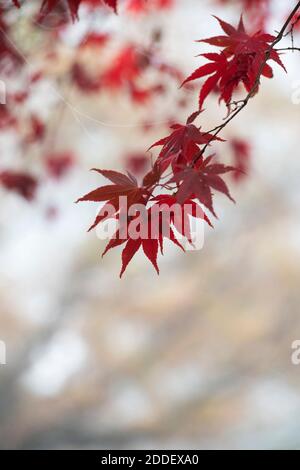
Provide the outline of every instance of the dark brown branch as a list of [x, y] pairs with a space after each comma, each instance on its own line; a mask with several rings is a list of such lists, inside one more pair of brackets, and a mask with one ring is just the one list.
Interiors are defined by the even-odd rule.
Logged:
[[296, 47], [292, 46], [290, 47], [283, 48], [277, 49], [276, 48], [276, 52], [292, 51], [300, 51], [300, 47]]

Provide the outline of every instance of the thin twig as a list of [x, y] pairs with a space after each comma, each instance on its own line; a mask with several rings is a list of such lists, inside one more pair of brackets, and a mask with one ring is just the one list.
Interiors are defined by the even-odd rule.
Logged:
[[276, 52], [294, 51], [300, 51], [300, 47], [296, 47], [292, 46], [292, 47], [281, 48], [279, 49], [275, 49]]

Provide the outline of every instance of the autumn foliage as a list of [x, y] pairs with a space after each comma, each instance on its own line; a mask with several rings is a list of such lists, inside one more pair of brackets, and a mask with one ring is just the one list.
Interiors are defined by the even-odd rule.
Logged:
[[[159, 38], [154, 35], [152, 44], [144, 50], [133, 43], [124, 44], [113, 57], [109, 66], [96, 73], [89, 70], [77, 59], [71, 66], [69, 78], [79, 91], [88, 95], [117, 91], [128, 94], [133, 103], [143, 107], [155, 96], [161, 96], [166, 92], [162, 77], [175, 81], [182, 88], [177, 93], [183, 95], [191, 84], [199, 88], [199, 99], [194, 112], [183, 122], [171, 122], [168, 135], [149, 146], [148, 153], [142, 151], [140, 164], [136, 154], [128, 159], [128, 171], [94, 169], [100, 176], [106, 178], [108, 183], [95, 189], [78, 200], [100, 203], [101, 207], [90, 231], [110, 219], [114, 219], [117, 228], [108, 243], [103, 254], [116, 247], [122, 247], [122, 260], [121, 277], [136, 253], [141, 250], [159, 273], [158, 254], [164, 252], [164, 240], [168, 239], [183, 251], [187, 243], [193, 245], [191, 221], [195, 217], [212, 227], [212, 218], [217, 216], [214, 207], [215, 193], [221, 193], [234, 202], [228, 186], [228, 178], [240, 183], [246, 176], [250, 163], [250, 144], [237, 137], [226, 143], [221, 136], [222, 131], [259, 91], [263, 79], [273, 79], [273, 63], [286, 71], [277, 44], [283, 37], [294, 31], [298, 22], [297, 12], [300, 7], [294, 1], [287, 14], [288, 20], [281, 31], [275, 35], [265, 30], [271, 2], [267, 0], [215, 0], [219, 5], [235, 4], [242, 13], [234, 26], [223, 19], [215, 17], [221, 30], [219, 35], [200, 39], [198, 42], [214, 48], [200, 55], [201, 65], [185, 80], [180, 70], [159, 58], [155, 43]], [[90, 9], [104, 8], [112, 14], [118, 14], [123, 6], [134, 15], [147, 14], [150, 10], [171, 8], [175, 2], [170, 0], [129, 0], [119, 5], [117, 0], [43, 0], [37, 5], [37, 23], [46, 23], [54, 16], [61, 29], [68, 22], [80, 21], [80, 12], [83, 5]], [[22, 122], [16, 112], [16, 105], [20, 106], [28, 100], [30, 91], [19, 92], [9, 97], [14, 106], [0, 108], [0, 128], [26, 129], [21, 138], [21, 146], [30, 146], [44, 140], [47, 133], [47, 125], [40, 117], [33, 114], [26, 118], [26, 123]], [[14, 191], [28, 200], [33, 200], [39, 182], [27, 172], [4, 169], [0, 174], [0, 184], [9, 191]], [[2, 8], [0, 12], [1, 39], [0, 48], [0, 63], [9, 59], [11, 73], [24, 67], [24, 57], [18, 52], [9, 39], [12, 26], [7, 19], [7, 10]], [[45, 155], [44, 167], [49, 177], [61, 179], [77, 161], [73, 154], [65, 153]], [[208, 97], [215, 97], [226, 106], [227, 114], [224, 121], [213, 129], [205, 129], [205, 107]], [[111, 39], [110, 34], [90, 32], [86, 34], [78, 47], [99, 50], [107, 45]], [[215, 155], [215, 146], [229, 145], [233, 155], [233, 164], [229, 165], [221, 162], [219, 154]], [[156, 74], [156, 79], [151, 85], [143, 83], [143, 76], [150, 67]], [[27, 80], [32, 87], [42, 79], [42, 73], [28, 73]], [[147, 229], [143, 230], [138, 210], [133, 210], [137, 205], [143, 208]], [[250, 18], [251, 30], [245, 26], [244, 17]], [[132, 237], [129, 230], [133, 225], [138, 236]], [[22, 1], [14, 0], [14, 7], [22, 8]], [[246, 98], [240, 99], [240, 92], [246, 93]], [[149, 230], [149, 226], [157, 228], [154, 232]], [[169, 231], [163, 230], [167, 222]]]

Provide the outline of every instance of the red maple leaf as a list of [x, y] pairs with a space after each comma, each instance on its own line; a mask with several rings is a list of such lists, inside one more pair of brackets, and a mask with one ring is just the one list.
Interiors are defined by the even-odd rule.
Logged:
[[106, 201], [114, 197], [127, 196], [131, 204], [140, 202], [143, 198], [143, 193], [145, 192], [143, 188], [139, 188], [137, 184], [137, 180], [130, 174], [126, 175], [117, 171], [109, 170], [92, 169], [111, 181], [114, 184], [100, 187], [84, 196], [76, 202], [85, 201], [92, 201], [97, 202]]
[[[202, 219], [208, 223], [212, 228], [212, 225], [208, 217], [196, 202], [192, 198], [187, 199], [181, 204], [178, 203], [178, 199], [175, 194], [162, 195], [158, 195], [151, 200], [156, 201], [156, 205], [161, 209], [166, 205], [169, 209], [174, 209], [170, 212], [166, 211], [166, 215], [162, 209], [161, 212], [162, 218], [162, 222], [164, 222], [164, 217], [167, 215], [176, 230], [190, 242], [192, 242], [191, 229], [190, 217], [198, 218]], [[155, 204], [152, 208], [152, 211], [155, 212]]]
[[216, 140], [220, 141], [223, 140], [208, 133], [204, 133], [192, 123], [195, 118], [199, 113], [198, 111], [188, 119], [186, 125], [175, 124], [170, 127], [173, 131], [170, 135], [158, 141], [151, 146], [149, 150], [157, 146], [162, 146], [157, 162], [161, 169], [162, 174], [171, 164], [173, 171], [180, 171], [183, 167], [192, 162], [198, 152], [201, 145], [206, 145]]
[[205, 99], [218, 86], [221, 98], [226, 104], [230, 103], [234, 90], [242, 83], [248, 92], [256, 92], [259, 85], [257, 82], [259, 73], [268, 78], [273, 78], [272, 68], [266, 63], [262, 71], [261, 68], [262, 64], [266, 59], [266, 54], [270, 54], [268, 60], [272, 60], [276, 62], [285, 69], [283, 64], [277, 51], [273, 50], [271, 46], [276, 37], [259, 32], [250, 35], [246, 32], [242, 17], [237, 28], [222, 20], [216, 17], [221, 27], [226, 35], [217, 36], [199, 41], [207, 43], [214, 46], [221, 47], [223, 50], [219, 53], [201, 54], [211, 62], [204, 65], [199, 68], [185, 80], [184, 84], [209, 75], [200, 92], [199, 105], [201, 110]]
[[[153, 265], [159, 275], [159, 270], [157, 260], [159, 247], [162, 255], [164, 246], [164, 239], [168, 239], [184, 251], [184, 249], [174, 233], [174, 229], [192, 244], [191, 224], [190, 217], [196, 217], [204, 220], [211, 225], [209, 220], [200, 207], [194, 200], [188, 199], [180, 206], [177, 199], [174, 195], [159, 195], [151, 200], [156, 203], [147, 210], [148, 226], [146, 234], [142, 234], [136, 238], [129, 237], [125, 240], [120, 240], [117, 235], [110, 241], [103, 254], [104, 256], [110, 249], [127, 242], [122, 254], [122, 267], [120, 277], [123, 275], [128, 265], [138, 250], [142, 247], [145, 255]], [[135, 219], [129, 222], [128, 232], [130, 235], [130, 224], [135, 223]]]
[[[125, 244], [122, 255], [122, 267], [120, 277], [124, 273], [129, 263], [137, 251], [142, 248], [146, 256], [150, 260], [157, 272], [159, 272], [157, 263], [158, 249], [163, 253], [164, 238], [168, 239], [182, 249], [182, 245], [176, 237], [174, 232], [174, 228], [192, 244], [192, 240], [189, 216], [201, 218], [211, 225], [210, 221], [196, 202], [189, 198], [179, 206], [177, 197], [173, 195], [161, 195], [151, 199], [154, 203], [147, 210], [146, 206], [152, 193], [144, 186], [139, 188], [134, 177], [116, 171], [104, 170], [95, 170], [108, 179], [114, 184], [101, 187], [80, 198], [79, 201], [105, 202], [98, 214], [95, 221], [89, 231], [105, 220], [113, 218], [118, 222], [118, 227], [114, 235], [108, 243], [104, 251], [103, 256], [112, 249]], [[144, 210], [147, 223], [146, 228], [141, 224], [145, 223], [145, 219], [138, 219], [138, 214], [129, 214], [129, 210], [135, 204], [140, 204]], [[125, 215], [120, 202], [120, 196], [126, 197], [127, 202]]]
[[159, 270], [157, 262], [159, 243], [158, 239], [144, 239], [138, 238], [140, 239], [129, 239], [126, 244], [125, 248], [123, 249], [122, 256], [122, 266], [120, 274], [120, 278], [122, 277], [128, 265], [141, 246], [142, 247], [145, 255], [150, 261], [159, 275]]
[[77, 202], [87, 201], [98, 202], [105, 202], [107, 203], [103, 206], [89, 230], [91, 230], [107, 217], [107, 209], [113, 207], [114, 211], [113, 215], [117, 216], [120, 210], [120, 196], [126, 197], [127, 202], [126, 207], [128, 210], [134, 204], [144, 204], [149, 199], [149, 195], [145, 188], [140, 188], [137, 183], [137, 180], [130, 174], [126, 175], [116, 171], [108, 170], [92, 169], [111, 181], [114, 184], [100, 187], [80, 198]]
[[[129, 221], [126, 230], [127, 236], [122, 238], [120, 237], [120, 233], [122, 233], [122, 226], [117, 231], [114, 236], [109, 242], [104, 251], [102, 257], [111, 249], [126, 243], [122, 253], [122, 266], [120, 274], [120, 277], [122, 277], [128, 265], [138, 250], [142, 247], [144, 253], [159, 275], [159, 270], [157, 262], [159, 247], [163, 255], [163, 244], [164, 238], [167, 238], [184, 251], [184, 249], [176, 238], [172, 228], [169, 224], [166, 231], [163, 224], [164, 216], [164, 212], [154, 212], [152, 207], [147, 210], [147, 227], [142, 229], [140, 219], [133, 217]], [[132, 226], [134, 223], [134, 230], [137, 235], [133, 237], [132, 232]], [[154, 226], [154, 233], [152, 231]]]
[[181, 204], [188, 199], [198, 199], [203, 205], [209, 209], [212, 214], [216, 216], [213, 206], [213, 202], [212, 198], [213, 194], [213, 189], [224, 194], [234, 202], [234, 200], [230, 195], [228, 187], [220, 175], [237, 170], [233, 167], [217, 163], [211, 163], [213, 156], [211, 156], [204, 159], [200, 159], [198, 163], [193, 167], [188, 167], [176, 174], [170, 179], [169, 183], [176, 182], [179, 186], [176, 196], [177, 201]]

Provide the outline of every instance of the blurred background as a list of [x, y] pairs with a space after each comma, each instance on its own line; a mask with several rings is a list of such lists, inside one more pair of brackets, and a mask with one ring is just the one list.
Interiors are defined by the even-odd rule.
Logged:
[[[217, 215], [214, 230], [206, 226], [204, 249], [185, 254], [170, 246], [160, 261], [161, 275], [157, 276], [144, 256], [136, 255], [123, 279], [119, 281], [120, 252], [117, 248], [101, 259], [105, 243], [86, 231], [98, 210], [92, 203], [73, 204], [76, 199], [105, 182], [99, 175], [88, 172], [91, 167], [122, 169], [150, 164], [140, 156], [156, 140], [166, 135], [170, 121], [183, 122], [195, 108], [199, 86], [179, 91], [179, 82], [201, 63], [195, 55], [210, 49], [193, 41], [214, 35], [220, 30], [210, 14], [216, 14], [235, 25], [241, 12], [240, 4], [221, 5], [212, 1], [178, 0], [168, 8], [147, 12], [121, 11], [117, 17], [106, 9], [96, 14], [83, 7], [79, 22], [58, 28], [54, 20], [32, 27], [30, 3], [8, 13], [13, 40], [27, 65], [17, 74], [3, 68], [8, 96], [14, 96], [13, 112], [20, 121], [17, 126], [2, 126], [0, 136], [1, 170], [30, 171], [39, 181], [33, 198], [1, 187], [0, 218], [0, 339], [6, 343], [6, 365], [0, 365], [0, 446], [4, 449], [160, 449], [193, 448], [197, 449], [300, 448], [300, 368], [291, 363], [292, 342], [300, 338], [299, 291], [300, 261], [300, 161], [299, 106], [293, 97], [300, 86], [300, 53], [284, 57], [288, 75], [275, 65], [275, 80], [264, 80], [259, 94], [223, 134], [229, 142], [237, 138], [246, 142], [252, 152], [247, 177], [238, 183], [228, 180], [236, 206], [222, 196], [215, 199]], [[134, 44], [155, 64], [140, 82], [155, 90], [153, 97], [122, 83], [102, 91], [73, 66], [83, 65], [92, 74], [96, 67], [105, 68], [125, 44]], [[215, 126], [227, 113], [212, 97], [200, 119], [205, 130]], [[278, 30], [284, 21], [288, 2], [274, 1], [268, 23], [270, 31]], [[91, 31], [110, 37], [105, 47], [98, 41], [95, 49], [78, 47]], [[232, 161], [232, 149], [228, 143], [214, 148], [222, 161]], [[39, 125], [48, 124], [42, 140], [35, 126], [34, 138], [27, 118], [38, 117]], [[31, 96], [16, 99], [26, 82]]]

